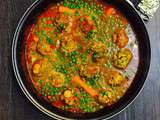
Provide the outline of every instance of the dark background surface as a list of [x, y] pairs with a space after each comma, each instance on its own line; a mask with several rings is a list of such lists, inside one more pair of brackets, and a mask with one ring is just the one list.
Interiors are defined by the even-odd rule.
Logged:
[[[0, 0], [0, 120], [53, 120], [41, 112], [30, 103], [24, 95], [20, 89], [14, 76], [11, 65], [11, 44], [14, 32], [18, 23], [18, 22], [25, 11], [35, 0]], [[126, 109], [118, 115], [112, 118], [111, 120], [160, 120], [160, 8], [152, 19], [146, 25], [150, 36], [152, 52], [152, 57], [150, 70], [144, 88], [140, 94], [134, 102]]]

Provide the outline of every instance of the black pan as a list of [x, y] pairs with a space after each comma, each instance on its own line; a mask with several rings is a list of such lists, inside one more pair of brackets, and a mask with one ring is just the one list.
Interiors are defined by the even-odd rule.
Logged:
[[31, 85], [26, 76], [27, 73], [25, 71], [26, 65], [24, 64], [22, 65], [21, 59], [24, 59], [22, 55], [24, 51], [24, 43], [23, 39], [24, 35], [24, 31], [28, 25], [33, 24], [37, 15], [43, 11], [47, 6], [51, 4], [55, 4], [61, 0], [39, 0], [32, 4], [25, 13], [21, 19], [18, 25], [13, 39], [12, 50], [12, 62], [15, 75], [19, 85], [26, 96], [34, 105], [35, 106], [40, 110], [51, 117], [57, 119], [105, 119], [110, 118], [117, 114], [124, 109], [130, 104], [131, 104], [141, 90], [143, 86], [147, 76], [150, 64], [151, 52], [149, 39], [147, 31], [144, 23], [134, 7], [128, 1], [124, 0], [102, 0], [106, 3], [111, 4], [117, 8], [125, 15], [132, 27], [136, 35], [136, 37], [138, 41], [139, 50], [139, 54], [140, 62], [139, 60], [138, 70], [134, 79], [131, 85], [124, 96], [115, 104], [109, 107], [107, 107], [101, 110], [94, 113], [77, 114], [64, 111], [57, 108], [53, 107], [48, 103], [37, 95], [34, 91], [34, 89]]

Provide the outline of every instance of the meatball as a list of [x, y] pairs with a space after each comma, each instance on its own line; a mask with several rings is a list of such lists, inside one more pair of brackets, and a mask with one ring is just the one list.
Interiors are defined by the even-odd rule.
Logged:
[[45, 76], [48, 72], [49, 71], [51, 70], [51, 66], [50, 68], [51, 64], [50, 61], [49, 63], [47, 59], [43, 59], [38, 61], [37, 61], [33, 63], [32, 67], [32, 71], [34, 75], [39, 76]]
[[108, 62], [108, 58], [106, 54], [103, 54], [93, 53], [92, 56], [93, 61], [99, 64], [104, 64]]
[[101, 53], [105, 53], [107, 50], [107, 49], [106, 45], [101, 42], [93, 42], [91, 45], [91, 49], [95, 52], [99, 54]]
[[81, 22], [79, 24], [81, 25], [79, 25], [82, 32], [87, 35], [88, 33], [94, 29], [93, 22], [90, 18], [89, 20], [89, 17], [81, 17], [79, 21]]
[[77, 43], [74, 39], [72, 35], [66, 35], [64, 38], [64, 39], [61, 44], [61, 47], [63, 51], [71, 53], [69, 52], [71, 52], [75, 51], [77, 48]]
[[62, 87], [63, 86], [65, 82], [65, 78], [64, 74], [60, 73], [61, 72], [51, 71], [48, 76], [49, 80], [50, 83], [55, 87]]
[[98, 63], [103, 64], [107, 62], [108, 58], [106, 54], [107, 53], [107, 49], [106, 45], [101, 42], [94, 42], [91, 44], [91, 48], [94, 53], [93, 53], [92, 57], [93, 61], [97, 62]]
[[76, 101], [76, 97], [74, 96], [72, 91], [70, 90], [65, 90], [63, 94], [65, 103], [69, 105], [74, 105]]
[[127, 39], [129, 39], [124, 29], [123, 29], [119, 31], [113, 35], [114, 42], [120, 47], [118, 48], [124, 48], [127, 44], [129, 40]]
[[56, 21], [58, 23], [63, 23], [67, 25], [68, 23], [69, 25], [68, 20], [71, 19], [72, 19], [72, 17], [66, 14], [61, 14], [61, 13], [57, 16]]
[[37, 63], [33, 65], [33, 72], [34, 74], [38, 74], [40, 70], [40, 66], [41, 68], [40, 64]]
[[121, 85], [126, 79], [127, 78], [124, 78], [120, 72], [116, 71], [111, 71], [109, 74], [108, 84], [112, 85], [113, 86]]
[[86, 66], [81, 66], [80, 69], [80, 75], [85, 77], [90, 78], [94, 77], [96, 74], [100, 72], [100, 68], [98, 66], [94, 65], [84, 65]]
[[115, 98], [116, 98], [112, 90], [106, 90], [108, 91], [103, 91], [100, 93], [98, 97], [98, 101], [102, 104], [106, 105], [110, 105], [115, 102]]
[[42, 55], [49, 55], [52, 51], [51, 46], [48, 44], [46, 40], [41, 40], [43, 41], [39, 41], [37, 44], [37, 48], [36, 48], [38, 52]]
[[71, 31], [73, 19], [71, 16], [64, 14], [58, 14], [56, 18], [53, 22], [53, 23], [57, 28], [58, 29], [59, 29], [61, 33], [64, 31], [68, 32], [69, 34]]
[[124, 49], [122, 49], [118, 51], [118, 52], [114, 54], [112, 58], [113, 64], [116, 68], [123, 69], [125, 69], [131, 60], [132, 58], [132, 54], [130, 50], [126, 48]]
[[73, 96], [73, 94], [71, 90], [67, 90], [64, 92], [64, 96], [65, 98], [69, 98]]

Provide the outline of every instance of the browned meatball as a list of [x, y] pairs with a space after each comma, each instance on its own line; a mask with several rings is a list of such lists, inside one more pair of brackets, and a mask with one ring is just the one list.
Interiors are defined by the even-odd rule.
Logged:
[[37, 51], [42, 55], [47, 55], [51, 54], [52, 50], [50, 44], [49, 45], [45, 39], [43, 40], [38, 42], [37, 45]]
[[64, 98], [66, 104], [70, 105], [74, 105], [76, 101], [76, 97], [73, 95], [73, 91], [69, 90], [65, 90], [63, 94]]
[[81, 76], [84, 76], [90, 78], [94, 76], [95, 75], [100, 72], [100, 68], [97, 66], [93, 64], [94, 65], [89, 65], [81, 66], [80, 68], [80, 72]]
[[91, 45], [91, 49], [95, 52], [101, 54], [99, 53], [103, 53], [107, 51], [107, 46], [101, 42], [100, 41], [98, 42], [93, 42]]
[[33, 71], [34, 75], [39, 76], [44, 76], [49, 72], [47, 71], [51, 71], [51, 67], [49, 66], [51, 66], [50, 61], [49, 63], [47, 59], [43, 59], [38, 61], [37, 61], [33, 63], [32, 68], [32, 73]]
[[108, 81], [107, 80], [108, 84], [115, 86], [120, 85], [127, 79], [124, 77], [123, 77], [121, 73], [117, 71], [110, 71]]
[[48, 74], [48, 76], [49, 82], [55, 87], [62, 87], [63, 86], [65, 82], [65, 78], [64, 74], [60, 73], [61, 72], [57, 72], [53, 70]]
[[125, 30], [126, 29], [123, 29], [115, 31], [115, 33], [113, 35], [113, 39], [114, 43], [118, 45], [119, 48], [124, 48], [127, 44], [129, 40], [129, 39]]
[[104, 90], [106, 91], [101, 91], [101, 93], [99, 93], [98, 100], [101, 104], [108, 105], [110, 105], [114, 103], [116, 98], [114, 93], [113, 90]]
[[65, 36], [63, 41], [61, 43], [61, 49], [66, 52], [70, 52], [68, 53], [75, 51], [76, 50], [78, 46], [77, 47], [77, 42], [76, 41], [72, 35], [73, 34], [69, 34]]
[[113, 65], [117, 68], [121, 69], [125, 69], [131, 60], [133, 55], [132, 54], [130, 50], [126, 48], [127, 49], [122, 49], [113, 55], [112, 62], [113, 60]]

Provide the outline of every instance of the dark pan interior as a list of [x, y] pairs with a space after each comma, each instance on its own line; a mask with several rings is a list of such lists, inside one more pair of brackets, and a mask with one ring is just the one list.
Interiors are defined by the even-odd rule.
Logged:
[[[139, 54], [140, 60], [137, 73], [134, 80], [125, 95], [115, 104], [110, 107], [107, 107], [99, 111], [94, 113], [80, 114], [75, 114], [63, 111], [54, 107], [53, 107], [41, 98], [37, 96], [35, 91], [33, 87], [28, 80], [26, 71], [26, 67], [25, 64], [21, 65], [21, 59], [25, 56], [22, 56], [22, 52], [24, 52], [24, 40], [23, 42], [24, 35], [24, 31], [27, 27], [28, 26], [34, 23], [37, 15], [43, 11], [48, 5], [53, 4], [54, 4], [61, 1], [59, 0], [40, 0], [34, 4], [25, 15], [20, 22], [16, 32], [13, 40], [12, 53], [12, 58], [13, 68], [18, 81], [24, 93], [29, 94], [33, 97], [29, 99], [31, 100], [31, 102], [37, 106], [37, 102], [38, 103], [42, 106], [38, 107], [40, 109], [49, 115], [55, 118], [60, 119], [66, 118], [81, 119], [97, 119], [108, 118], [114, 115], [119, 112], [123, 109], [130, 103], [131, 103], [138, 94], [142, 88], [143, 85], [146, 79], [150, 64], [150, 52], [151, 54], [150, 47], [149, 38], [144, 24], [141, 19], [138, 15], [134, 8], [129, 5], [125, 0], [112, 0], [114, 1], [108, 0], [102, 0], [105, 2], [113, 5], [117, 8], [126, 16], [130, 23], [135, 33], [138, 40], [139, 50]], [[46, 110], [42, 110], [42, 108], [48, 109]], [[47, 112], [51, 110], [51, 113]]]

